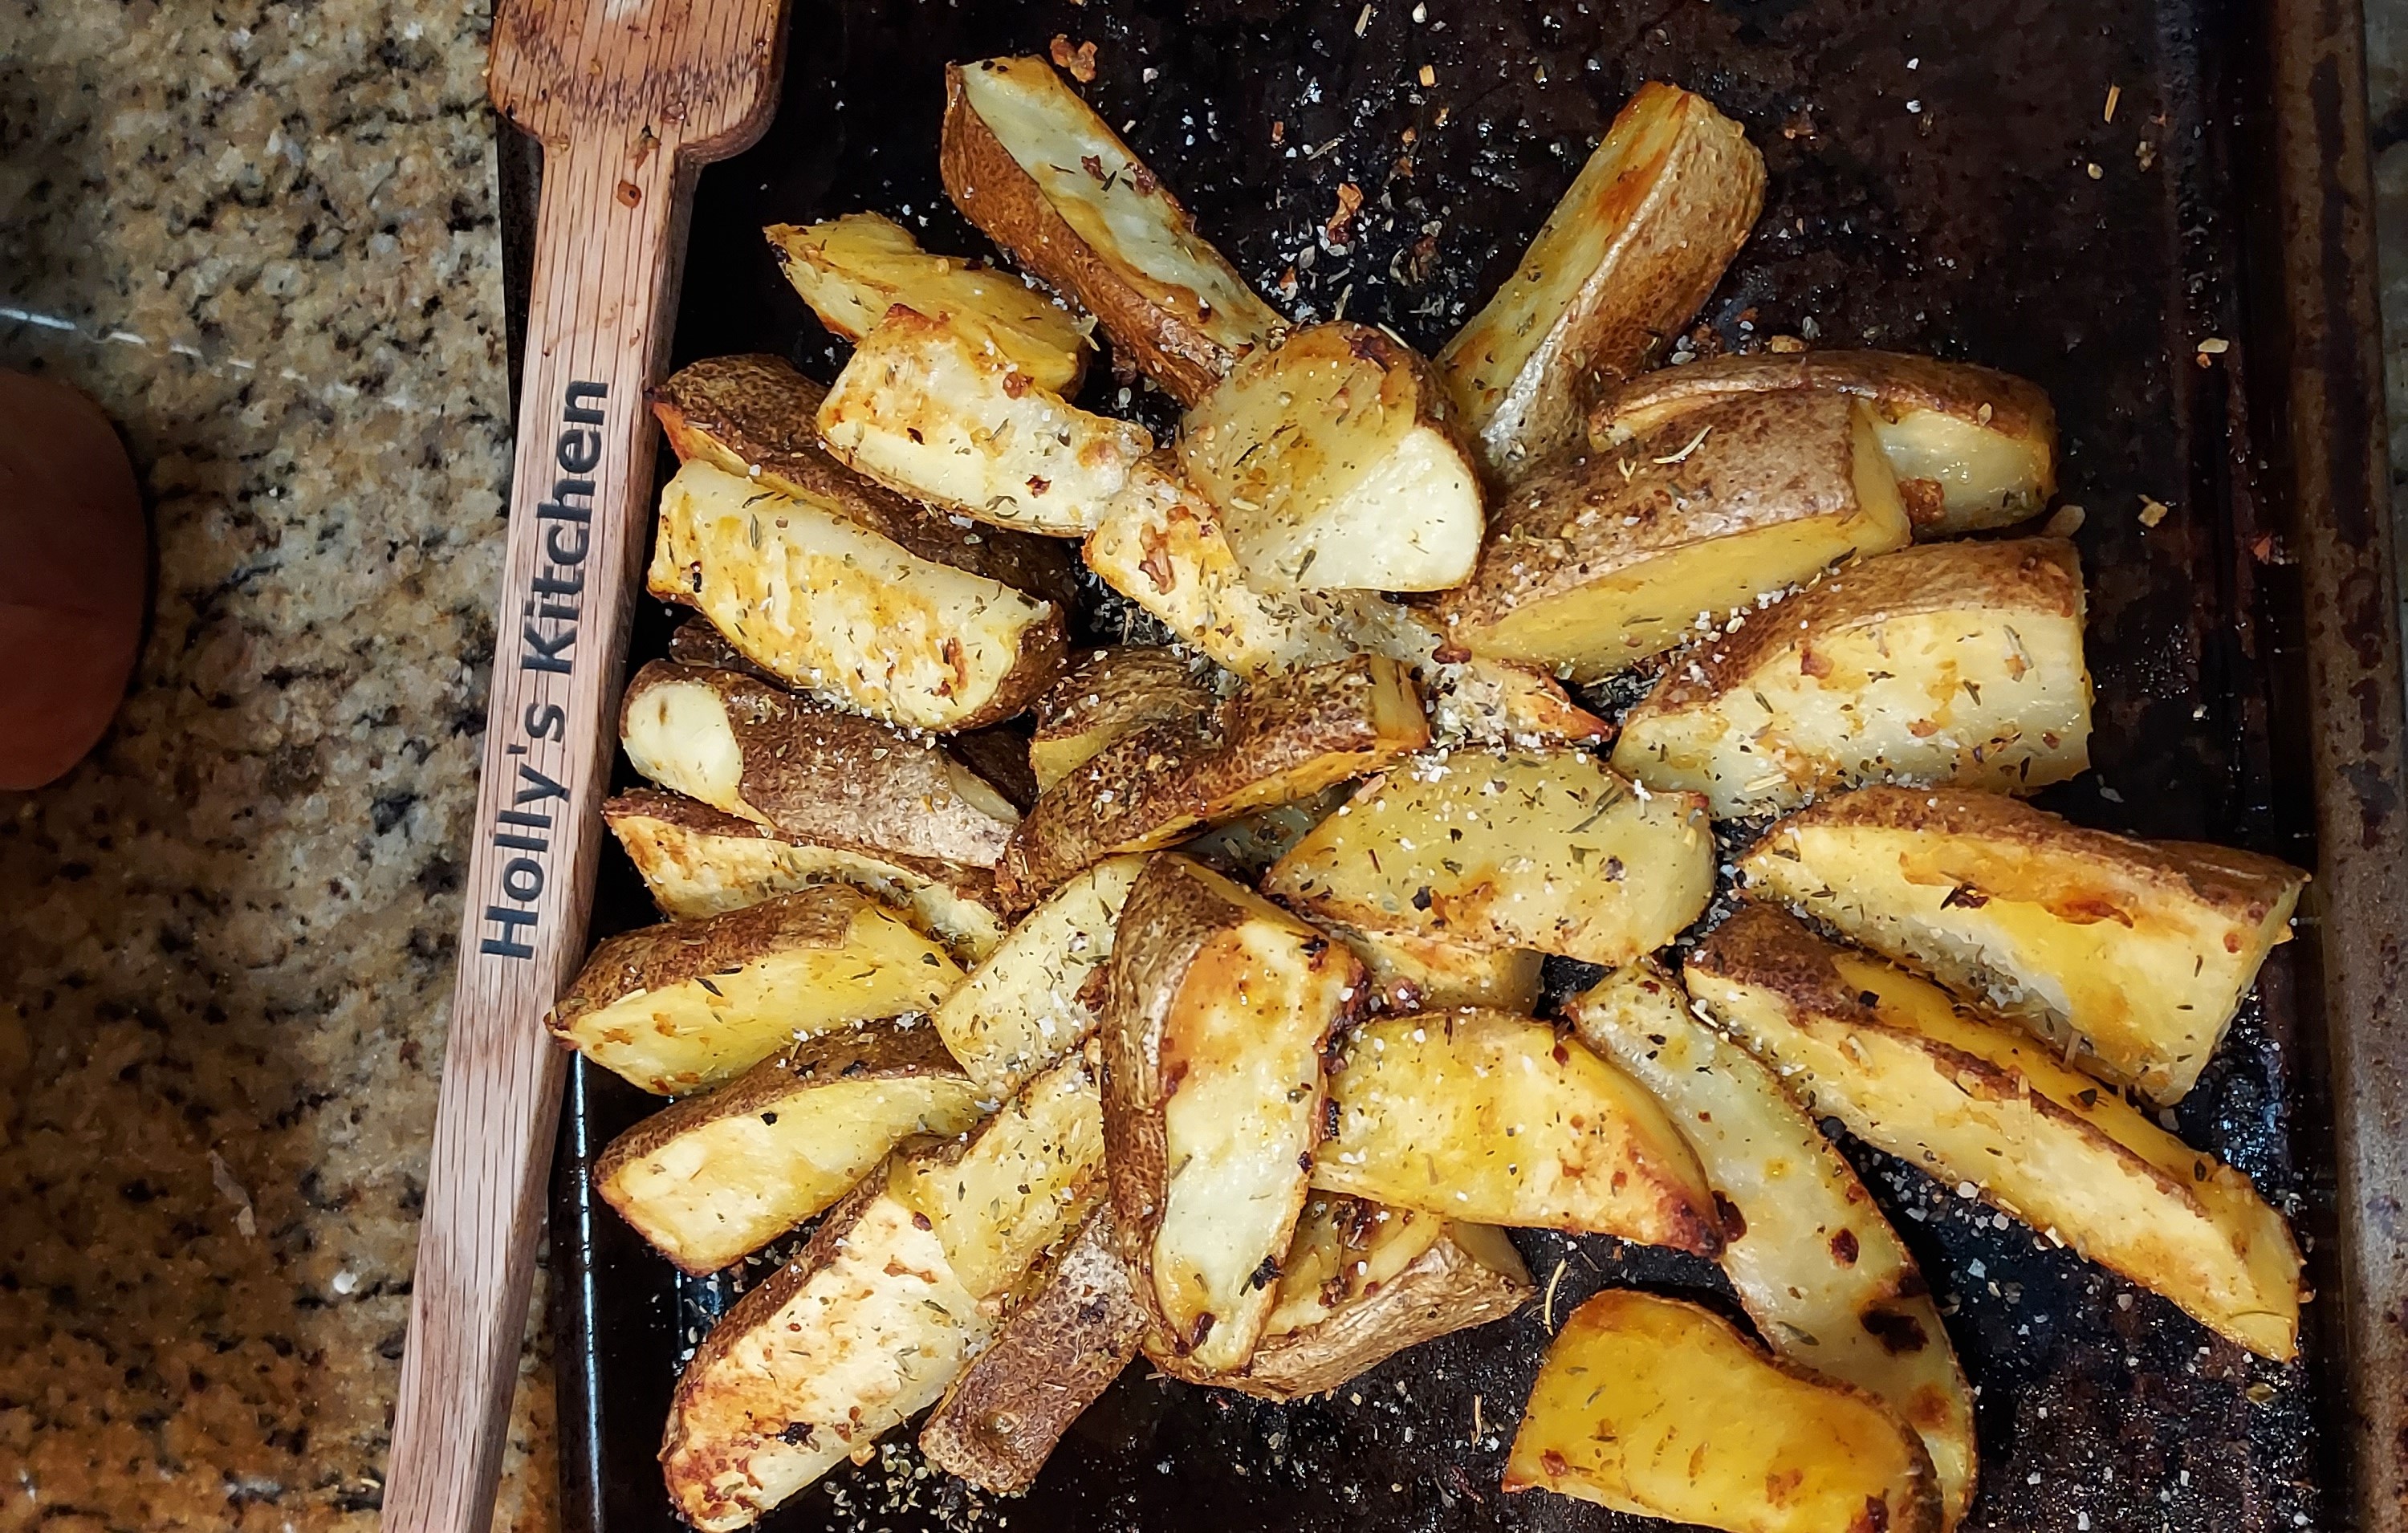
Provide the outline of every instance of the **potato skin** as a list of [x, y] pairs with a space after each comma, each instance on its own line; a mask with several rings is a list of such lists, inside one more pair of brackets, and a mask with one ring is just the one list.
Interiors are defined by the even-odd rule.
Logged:
[[1148, 725], [1194, 724], [1211, 714], [1220, 703], [1210, 683], [1181, 652], [1157, 645], [1122, 645], [1090, 651], [1075, 658], [1063, 677], [1036, 700], [1027, 758], [1037, 768], [1040, 791], [1113, 740]]
[[1715, 400], [1740, 394], [1800, 391], [1848, 395], [1890, 408], [1928, 409], [1975, 420], [2006, 436], [2055, 440], [2057, 424], [2053, 405], [2045, 391], [2025, 379], [1993, 368], [1909, 353], [1834, 349], [1785, 353], [1730, 354], [1639, 374], [1608, 390], [1589, 414], [1587, 433], [1592, 451], [1604, 451]]

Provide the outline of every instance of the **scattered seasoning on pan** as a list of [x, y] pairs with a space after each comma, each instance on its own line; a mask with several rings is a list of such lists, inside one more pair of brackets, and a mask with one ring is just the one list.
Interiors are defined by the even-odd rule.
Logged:
[[2119, 104], [2121, 92], [2119, 85], [2111, 84], [2106, 94], [2102, 114], [2102, 121], [2109, 123], [2113, 122]]
[[2164, 521], [2170, 510], [2168, 506], [2147, 495], [2143, 495], [2141, 508], [2137, 518], [2145, 528], [2154, 528]]

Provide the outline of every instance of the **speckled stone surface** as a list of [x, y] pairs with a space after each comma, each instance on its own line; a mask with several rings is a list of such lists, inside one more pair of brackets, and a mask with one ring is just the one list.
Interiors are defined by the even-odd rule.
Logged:
[[[376, 1521], [439, 1062], [501, 537], [508, 428], [491, 120], [480, 91], [485, 17], [434, 1], [7, 0], [0, 15], [0, 363], [53, 372], [89, 390], [122, 425], [155, 521], [155, 612], [132, 694], [101, 751], [52, 789], [0, 797], [0, 1530], [369, 1529]], [[498, 1527], [550, 1527], [553, 1497], [549, 1360], [530, 1336]]]
[[[2395, 509], [2408, 509], [2408, 0], [2365, 0], [2368, 24], [2368, 88], [2376, 192]], [[2401, 540], [2402, 563], [2408, 563], [2408, 539]]]

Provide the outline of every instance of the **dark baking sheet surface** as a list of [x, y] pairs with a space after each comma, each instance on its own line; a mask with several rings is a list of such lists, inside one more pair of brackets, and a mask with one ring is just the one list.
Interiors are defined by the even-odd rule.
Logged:
[[[2259, 184], [2256, 10], [2185, 0], [2024, 0], [1964, 8], [1942, 0], [1663, 0], [1651, 4], [801, 4], [780, 115], [761, 145], [701, 177], [672, 359], [774, 349], [825, 379], [841, 356], [778, 275], [757, 229], [869, 208], [906, 220], [931, 250], [987, 251], [943, 199], [934, 167], [944, 61], [1095, 41], [1094, 99], [1249, 278], [1298, 317], [1379, 320], [1431, 351], [1499, 280], [1628, 92], [1649, 78], [1698, 89], [1745, 123], [1772, 173], [1764, 220], [1705, 313], [1692, 350], [1752, 348], [1774, 334], [1932, 352], [2011, 368], [2050, 388], [2064, 429], [2064, 499], [2085, 507], [2098, 769], [2043, 801], [2088, 824], [2249, 847], [2313, 864], [2296, 592], [2242, 371], [2261, 329], [2243, 270]], [[1953, 1339], [1979, 1389], [1984, 1492], [1967, 1526], [1985, 1529], [2262, 1529], [2342, 1526], [2321, 1489], [2334, 1483], [2316, 1306], [2308, 1311], [2309, 1367], [2284, 1368], [2244, 1356], [2171, 1309], [1874, 1153], [1847, 1146], [1942, 1297]], [[766, 1528], [1327, 1529], [1623, 1528], [1649, 1525], [1539, 1493], [1502, 1497], [1498, 1470], [1547, 1334], [1536, 1305], [1516, 1319], [1409, 1352], [1328, 1400], [1283, 1408], [1129, 1374], [1079, 1423], [1031, 1497], [1004, 1502], [919, 1474], [904, 1442], [767, 1518]], [[674, 1527], [652, 1460], [679, 1363], [742, 1279], [681, 1280], [586, 1193], [584, 1166], [652, 1100], [580, 1066], [565, 1115], [552, 1257], [562, 1331], [564, 1472], [569, 1522], [618, 1533]], [[2316, 966], [2314, 932], [2279, 952], [2218, 1061], [2178, 1113], [2184, 1137], [2237, 1163], [2319, 1244], [2329, 1223], [2326, 1103], [2300, 996]], [[1559, 1316], [1599, 1285], [1637, 1280], [1714, 1296], [1711, 1267], [1601, 1239], [1520, 1239]], [[652, 917], [633, 872], [610, 855], [595, 935]], [[1369, 195], [1355, 246], [1338, 252], [1321, 233], [1348, 180]], [[669, 624], [658, 611], [638, 620], [635, 655], [659, 653]], [[2154, 529], [2138, 520], [2144, 496], [2172, 509]], [[1092, 403], [1121, 387], [1098, 368]], [[2202, 366], [2199, 341], [2230, 343]]]

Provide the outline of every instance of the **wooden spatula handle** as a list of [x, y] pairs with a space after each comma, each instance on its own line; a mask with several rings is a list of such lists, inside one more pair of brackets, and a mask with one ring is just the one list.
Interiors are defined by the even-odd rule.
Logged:
[[565, 1058], [540, 1020], [582, 955], [616, 725], [615, 706], [652, 484], [655, 435], [642, 394], [663, 352], [664, 317], [683, 217], [677, 167], [640, 131], [623, 139], [593, 135], [547, 152], [537, 235], [503, 586], [463, 929], [384, 1503], [387, 1533], [482, 1533], [489, 1522], [529, 1297], [533, 1259], [554, 1136]]

